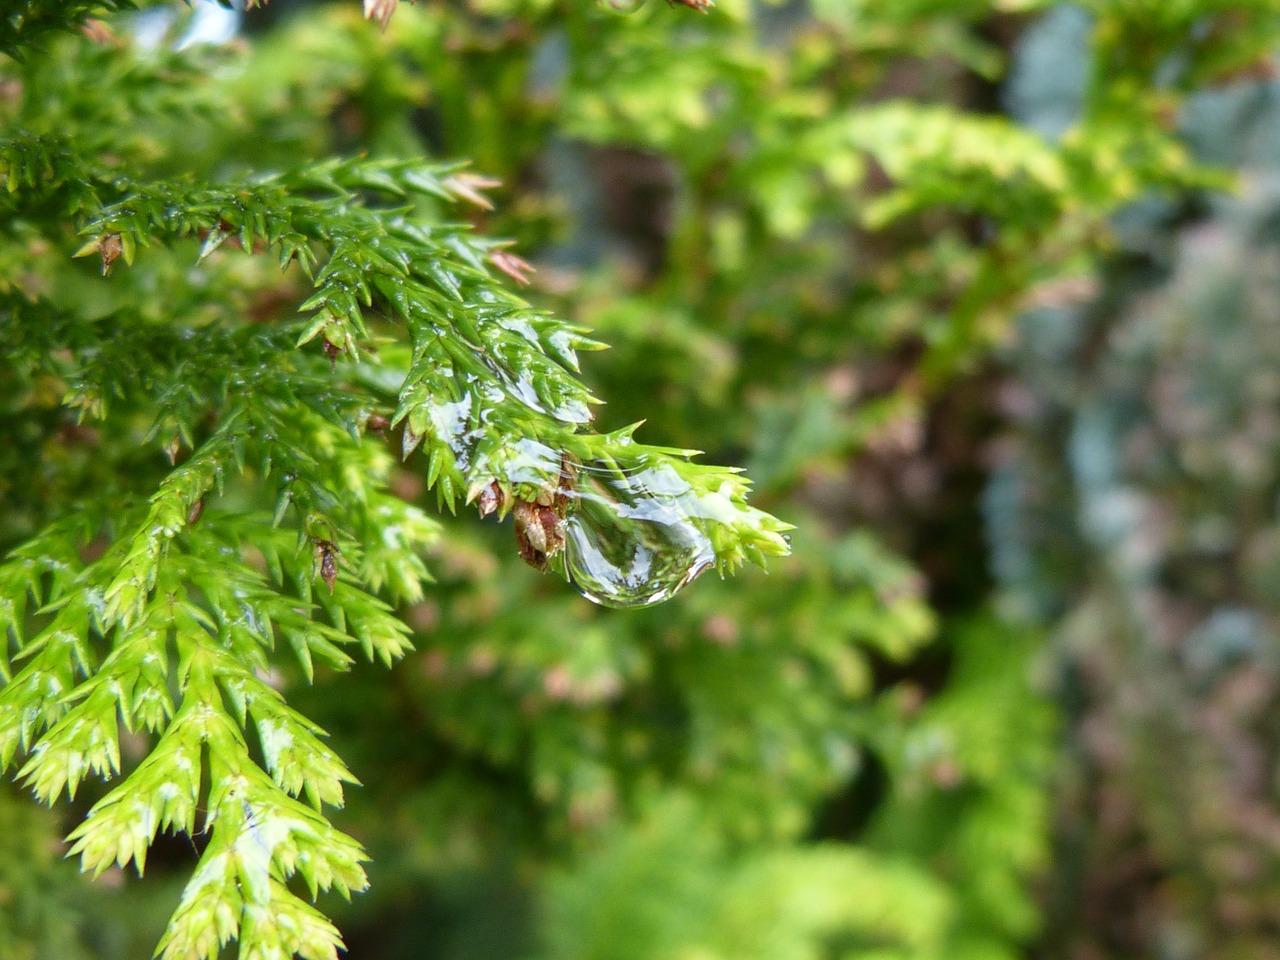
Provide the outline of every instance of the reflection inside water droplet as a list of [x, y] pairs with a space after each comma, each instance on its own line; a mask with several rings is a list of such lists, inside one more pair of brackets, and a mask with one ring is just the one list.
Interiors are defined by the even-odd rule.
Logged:
[[600, 4], [607, 9], [623, 14], [632, 13], [638, 10], [645, 4], [646, 0], [599, 0]]
[[566, 495], [570, 498], [563, 525], [565, 546], [553, 563], [588, 600], [609, 607], [640, 607], [660, 602], [674, 595], [714, 563], [716, 557], [711, 541], [691, 519], [703, 514], [689, 485], [667, 465], [625, 470], [598, 464], [577, 465]]

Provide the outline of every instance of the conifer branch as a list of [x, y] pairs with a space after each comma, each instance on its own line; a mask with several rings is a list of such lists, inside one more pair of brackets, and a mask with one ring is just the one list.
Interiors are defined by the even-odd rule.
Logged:
[[[455, 201], [475, 193], [455, 165], [433, 166], [402, 161], [330, 160], [286, 173], [216, 188], [169, 182], [133, 185], [126, 200], [108, 206], [81, 230], [90, 240], [81, 251], [101, 253], [105, 238], [119, 238], [122, 259], [130, 262], [138, 248], [203, 235], [202, 258], [232, 238], [245, 250], [270, 246], [284, 268], [295, 261], [312, 277], [315, 293], [298, 308], [308, 315], [297, 341], [300, 346], [320, 337], [328, 355], [358, 359], [376, 321], [395, 320], [408, 329], [412, 344], [392, 425], [404, 423], [402, 452], [406, 457], [425, 441], [429, 481], [442, 505], [454, 510], [460, 495], [469, 503], [496, 486], [503, 514], [518, 500], [532, 502], [559, 483], [565, 454], [579, 463], [604, 462], [624, 472], [640, 468], [670, 475], [698, 525], [712, 538], [721, 572], [786, 551], [785, 525], [745, 504], [747, 483], [733, 471], [692, 464], [691, 453], [634, 443], [630, 430], [604, 435], [584, 431], [594, 399], [574, 376], [578, 350], [598, 347], [580, 328], [536, 310], [492, 280], [485, 264], [502, 245], [475, 237], [462, 225], [411, 218], [401, 206], [419, 199]], [[361, 194], [401, 204], [393, 208], [366, 203]]]
[[[33, 38], [74, 26], [107, 4], [28, 5], [23, 15], [0, 21], [0, 50], [33, 52], [25, 77], [43, 106], [17, 105], [16, 123], [0, 141], [0, 218], [31, 241], [3, 251], [22, 267], [0, 281], [0, 351], [16, 382], [55, 384], [74, 427], [135, 453], [108, 457], [60, 502], [61, 510], [0, 564], [0, 773], [12, 771], [43, 803], [78, 795], [87, 779], [113, 783], [69, 838], [85, 872], [145, 865], [160, 831], [210, 837], [158, 950], [161, 958], [210, 960], [235, 939], [243, 957], [330, 959], [342, 945], [335, 927], [287, 887], [299, 875], [310, 893], [364, 889], [363, 849], [325, 819], [355, 778], [315, 726], [284, 700], [290, 677], [347, 669], [356, 654], [388, 665], [410, 650], [409, 632], [394, 605], [419, 601], [430, 578], [421, 554], [441, 534], [437, 523], [387, 490], [396, 461], [423, 447], [426, 478], [443, 507], [474, 501], [481, 514], [515, 514], [520, 550], [542, 567], [562, 547], [576, 471], [625, 483], [642, 471], [664, 505], [705, 539], [721, 572], [787, 552], [784, 524], [746, 504], [747, 482], [737, 471], [692, 463], [692, 452], [638, 444], [631, 432], [591, 433], [592, 396], [577, 376], [577, 352], [600, 347], [582, 328], [535, 309], [506, 287], [527, 280], [528, 263], [438, 212], [461, 203], [488, 210], [490, 181], [453, 164], [363, 158], [326, 160], [267, 175], [226, 173], [217, 183], [153, 173], [160, 125], [184, 122], [207, 101], [193, 59], [164, 52], [134, 60], [111, 44], [85, 45], [85, 62], [57, 67], [34, 56]], [[72, 231], [99, 278], [59, 261], [55, 271], [118, 293], [90, 311], [23, 277], [66, 247]], [[236, 271], [248, 271], [300, 306], [296, 315], [247, 323]], [[128, 62], [111, 96], [83, 86], [98, 64]], [[151, 748], [132, 770], [120, 743], [125, 732], [150, 738]], [[193, 92], [169, 97], [174, 76], [189, 79]], [[391, 7], [370, 10], [384, 25]]]

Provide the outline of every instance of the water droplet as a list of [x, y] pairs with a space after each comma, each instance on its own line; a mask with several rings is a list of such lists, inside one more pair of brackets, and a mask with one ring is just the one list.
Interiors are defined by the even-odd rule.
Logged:
[[693, 518], [706, 515], [691, 488], [671, 467], [643, 465], [629, 471], [597, 464], [578, 465], [567, 494], [570, 500], [563, 523], [564, 549], [555, 557], [554, 564], [588, 600], [608, 607], [641, 607], [667, 600], [715, 563], [715, 552], [710, 540]]
[[617, 13], [624, 14], [634, 13], [641, 8], [645, 4], [646, 0], [599, 0], [600, 5], [605, 8]]

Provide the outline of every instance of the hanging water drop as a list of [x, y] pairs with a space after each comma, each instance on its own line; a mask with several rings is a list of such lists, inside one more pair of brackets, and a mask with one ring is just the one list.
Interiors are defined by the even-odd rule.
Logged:
[[638, 607], [659, 603], [675, 594], [716, 562], [713, 544], [692, 518], [702, 515], [698, 502], [689, 485], [668, 466], [643, 466], [629, 471], [600, 464], [583, 464], [575, 468], [567, 490], [568, 506], [563, 523], [564, 546], [552, 562], [588, 600], [609, 607]]

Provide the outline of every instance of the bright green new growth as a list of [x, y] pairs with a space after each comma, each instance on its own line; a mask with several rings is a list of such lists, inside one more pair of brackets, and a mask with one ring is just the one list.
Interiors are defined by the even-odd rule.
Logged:
[[[12, 767], [45, 803], [131, 768], [69, 837], [86, 872], [133, 864], [140, 874], [158, 831], [208, 835], [208, 843], [157, 952], [165, 958], [210, 958], [238, 939], [241, 958], [333, 958], [342, 942], [335, 927], [287, 884], [300, 876], [309, 894], [364, 888], [361, 846], [329, 825], [322, 806], [339, 806], [352, 775], [315, 725], [289, 707], [278, 689], [275, 647], [285, 643], [309, 679], [318, 664], [341, 671], [359, 653], [388, 664], [409, 649], [408, 632], [391, 605], [419, 600], [429, 575], [419, 555], [439, 534], [434, 521], [387, 490], [394, 457], [383, 434], [399, 426], [404, 458], [422, 445], [427, 479], [444, 507], [478, 500], [482, 513], [535, 513], [520, 532], [522, 551], [539, 523], [538, 565], [557, 554], [556, 528], [573, 510], [578, 471], [663, 478], [653, 496], [704, 542], [721, 573], [786, 552], [785, 524], [745, 504], [748, 483], [736, 471], [690, 463], [690, 452], [639, 445], [627, 431], [589, 432], [591, 396], [575, 376], [577, 350], [596, 348], [580, 328], [531, 308], [492, 277], [493, 267], [521, 281], [528, 265], [441, 215], [459, 200], [485, 208], [484, 180], [451, 165], [375, 159], [326, 160], [267, 175], [232, 170], [215, 184], [170, 172], [183, 164], [137, 130], [189, 123], [190, 98], [133, 100], [130, 93], [201, 69], [197, 59], [162, 53], [145, 62], [110, 44], [72, 65], [50, 31], [82, 21], [94, 6], [28, 4], [26, 14], [0, 19], [0, 49], [21, 61], [21, 93], [0, 148], [1, 214], [13, 236], [0, 282], [0, 347], [12, 368], [17, 395], [30, 399], [66, 386], [58, 400], [78, 411], [85, 448], [110, 438], [109, 483], [71, 465], [65, 487], [31, 501], [31, 539], [0, 565], [0, 771]], [[232, 292], [246, 286], [303, 302], [292, 322], [259, 323], [257, 305]], [[154, 741], [137, 764], [123, 760], [122, 729]], [[104, 280], [68, 263], [69, 254], [100, 257]], [[114, 82], [95, 86], [95, 60], [111, 69]], [[51, 211], [66, 226], [59, 235], [41, 234]]]

